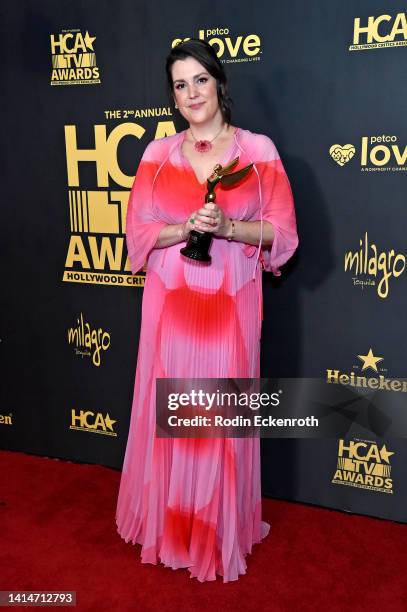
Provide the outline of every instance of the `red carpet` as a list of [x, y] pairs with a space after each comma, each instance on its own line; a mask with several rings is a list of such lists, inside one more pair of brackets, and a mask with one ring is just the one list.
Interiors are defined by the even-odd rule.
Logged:
[[270, 534], [262, 544], [253, 546], [253, 554], [247, 557], [248, 573], [236, 582], [223, 584], [221, 580], [202, 584], [190, 577], [186, 569], [172, 570], [160, 566], [144, 565], [139, 562], [139, 546], [125, 543], [116, 532], [114, 516], [120, 473], [107, 468], [27, 455], [22, 453], [0, 451], [1, 490], [0, 495], [1, 529], [1, 553], [0, 590], [76, 590], [77, 596], [76, 611], [103, 611], [157, 610], [182, 612], [191, 610], [298, 611], [362, 611], [405, 612], [407, 608], [407, 526], [386, 521], [276, 500], [264, 500], [263, 516], [272, 526]]

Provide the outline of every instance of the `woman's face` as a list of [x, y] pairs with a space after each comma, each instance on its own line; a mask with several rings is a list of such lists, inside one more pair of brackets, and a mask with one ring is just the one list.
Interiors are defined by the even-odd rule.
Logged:
[[209, 74], [205, 68], [195, 58], [189, 57], [184, 60], [179, 60], [175, 61], [172, 67], [173, 92], [174, 98], [183, 117], [188, 121], [190, 125], [207, 123], [218, 117], [221, 113], [219, 106], [217, 92], [217, 83], [215, 78]]

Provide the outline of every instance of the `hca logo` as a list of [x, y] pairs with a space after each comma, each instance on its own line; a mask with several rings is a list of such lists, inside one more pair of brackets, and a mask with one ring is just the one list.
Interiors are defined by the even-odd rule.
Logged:
[[87, 30], [85, 36], [78, 30], [64, 31], [57, 35], [51, 34], [50, 38], [52, 58], [52, 64], [51, 85], [67, 85], [100, 84], [100, 79], [99, 69], [96, 63], [96, 56], [93, 45], [97, 37], [91, 37]]
[[96, 413], [89, 411], [80, 410], [78, 415], [74, 408], [71, 411], [71, 422], [70, 429], [86, 431], [113, 436], [117, 436], [117, 432], [114, 432], [113, 426], [117, 421], [111, 419], [107, 412], [105, 416], [100, 412]]
[[378, 492], [393, 493], [393, 482], [391, 476], [391, 472], [390, 457], [396, 453], [387, 450], [385, 443], [380, 448], [377, 442], [354, 440], [347, 442], [340, 438], [338, 452], [337, 467], [332, 480], [332, 484], [339, 484], [362, 488]]
[[[125, 174], [120, 165], [118, 157], [118, 149], [122, 139], [130, 137], [140, 142], [146, 131], [143, 126], [134, 122], [126, 122], [116, 126], [108, 133], [106, 124], [94, 125], [94, 148], [81, 148], [78, 144], [77, 125], [65, 125], [65, 140], [68, 186], [69, 190], [69, 214], [71, 234], [67, 251], [63, 281], [126, 286], [142, 286], [144, 277], [137, 275], [131, 275], [125, 242], [125, 223], [130, 190], [135, 176]], [[95, 181], [97, 189], [81, 189], [81, 169], [84, 163], [93, 165], [95, 170]], [[159, 121], [156, 126], [155, 139], [176, 134], [173, 121]], [[112, 181], [127, 190], [110, 189], [109, 186]]]
[[354, 19], [353, 45], [349, 46], [349, 50], [356, 50], [387, 47], [402, 46], [407, 45], [407, 24], [406, 13], [398, 13], [395, 17], [387, 14], [384, 14], [377, 17], [369, 16], [367, 20], [362, 23], [361, 18], [358, 17]]

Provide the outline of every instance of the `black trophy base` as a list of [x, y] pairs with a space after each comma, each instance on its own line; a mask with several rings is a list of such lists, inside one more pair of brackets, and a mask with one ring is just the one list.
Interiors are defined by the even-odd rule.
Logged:
[[195, 230], [192, 230], [189, 235], [188, 241], [185, 247], [180, 249], [181, 254], [193, 260], [205, 262], [211, 262], [211, 257], [209, 254], [209, 250], [212, 240], [212, 234], [208, 232], [199, 232]]

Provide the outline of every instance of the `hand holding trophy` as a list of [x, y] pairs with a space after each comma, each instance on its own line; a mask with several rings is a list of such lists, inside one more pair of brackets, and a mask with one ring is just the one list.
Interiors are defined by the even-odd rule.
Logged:
[[[253, 164], [250, 164], [235, 172], [232, 171], [239, 161], [239, 157], [235, 157], [228, 165], [223, 167], [219, 164], [216, 165], [212, 174], [207, 180], [207, 192], [205, 196], [205, 203], [216, 202], [215, 186], [219, 183], [226, 186], [230, 186], [234, 185], [249, 173], [252, 168]], [[211, 245], [213, 237], [211, 232], [202, 232], [198, 230], [192, 230], [189, 235], [188, 241], [185, 247], [180, 250], [181, 254], [187, 257], [198, 261], [207, 262], [211, 262], [211, 257], [209, 254], [209, 249]]]

